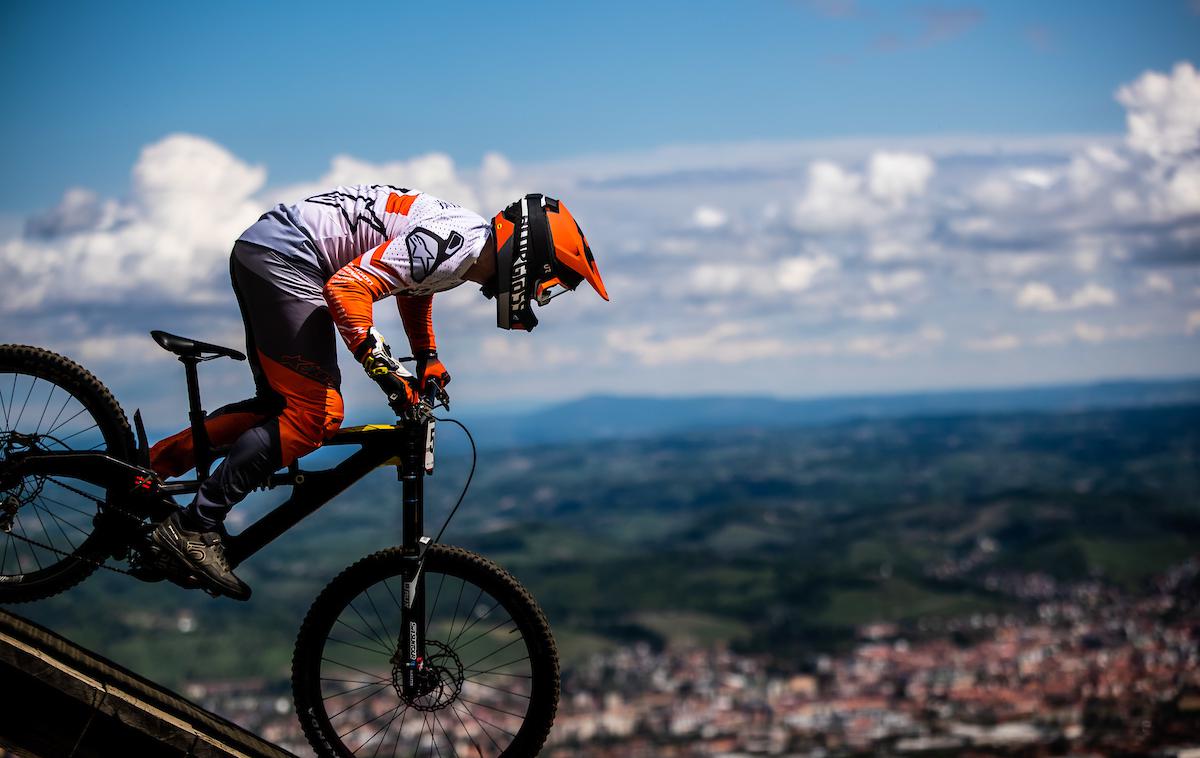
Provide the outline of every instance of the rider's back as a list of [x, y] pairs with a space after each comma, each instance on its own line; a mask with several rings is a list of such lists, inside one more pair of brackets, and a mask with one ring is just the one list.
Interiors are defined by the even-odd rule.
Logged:
[[325, 282], [344, 266], [391, 240], [404, 239], [405, 246], [391, 246], [382, 262], [397, 273], [399, 280], [431, 292], [439, 290], [440, 273], [455, 274], [461, 265], [470, 265], [463, 254], [477, 251], [488, 234], [489, 225], [482, 217], [457, 205], [416, 190], [388, 185], [340, 186], [292, 204], [280, 204], [265, 214], [239, 238], [292, 257], [304, 272]]

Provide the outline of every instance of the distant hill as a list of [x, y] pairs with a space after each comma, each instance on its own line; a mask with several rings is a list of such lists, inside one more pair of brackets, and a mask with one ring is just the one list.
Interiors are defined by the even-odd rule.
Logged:
[[533, 411], [508, 414], [462, 414], [481, 447], [493, 448], [606, 439], [631, 439], [713, 428], [767, 428], [817, 426], [841, 421], [898, 418], [923, 415], [1028, 412], [1072, 412], [1100, 409], [1156, 406], [1200, 402], [1200, 379], [1123, 381], [988, 390], [973, 390], [795, 399], [720, 396], [682, 397], [591, 396]]

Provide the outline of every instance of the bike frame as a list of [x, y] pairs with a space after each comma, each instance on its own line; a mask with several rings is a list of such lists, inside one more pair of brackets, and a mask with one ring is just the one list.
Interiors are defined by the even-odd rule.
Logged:
[[[434, 419], [427, 415], [423, 420], [400, 420], [394, 425], [374, 425], [341, 430], [324, 444], [328, 446], [355, 445], [359, 448], [332, 468], [305, 472], [294, 463], [286, 473], [275, 472], [265, 487], [293, 486], [290, 498], [226, 540], [226, 555], [232, 567], [239, 565], [375, 469], [385, 465], [395, 465], [401, 485], [402, 514], [403, 596], [401, 611], [402, 638], [392, 663], [403, 666], [402, 686], [406, 694], [419, 695], [417, 673], [424, 668], [425, 646], [424, 578], [421, 571], [424, 554], [431, 540], [423, 534], [423, 477], [433, 471]], [[105, 487], [112, 499], [126, 500], [140, 513], [153, 514], [166, 496], [196, 493], [208, 475], [210, 465], [221, 453], [212, 449], [204, 424], [205, 414], [201, 407], [196, 364], [205, 359], [181, 355], [179, 360], [185, 364], [197, 475], [196, 479], [162, 483], [153, 471], [100, 452], [51, 451], [21, 454], [7, 462], [12, 475], [73, 476]]]

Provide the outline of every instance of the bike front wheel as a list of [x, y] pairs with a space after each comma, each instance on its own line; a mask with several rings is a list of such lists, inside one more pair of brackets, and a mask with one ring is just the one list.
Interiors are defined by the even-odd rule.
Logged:
[[364, 558], [337, 576], [319, 595], [303, 621], [293, 659], [293, 689], [297, 712], [310, 745], [322, 756], [414, 755], [525, 758], [538, 754], [549, 733], [559, 700], [558, 653], [546, 618], [529, 593], [505, 570], [483, 557], [460, 548], [434, 544], [426, 553], [423, 567], [426, 622], [426, 667], [435, 679], [420, 697], [405, 696], [401, 687], [400, 625], [403, 555], [397, 547]]

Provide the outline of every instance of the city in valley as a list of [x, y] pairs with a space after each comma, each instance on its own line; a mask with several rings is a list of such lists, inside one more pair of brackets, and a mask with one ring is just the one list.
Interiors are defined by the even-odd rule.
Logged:
[[[800, 669], [761, 654], [741, 654], [727, 647], [654, 650], [644, 642], [596, 656], [566, 671], [559, 714], [546, 754], [554, 757], [617, 757], [858, 754], [1189, 755], [1200, 752], [1200, 562], [1190, 559], [1155, 579], [1152, 590], [1133, 595], [1098, 580], [1062, 583], [1042, 574], [989, 575], [985, 581], [1022, 602], [1027, 614], [980, 614], [903, 626], [884, 622], [859, 627], [857, 643], [843, 653], [816, 655]], [[285, 683], [254, 681], [190, 682], [184, 693], [301, 755], [309, 751], [291, 710]], [[470, 738], [450, 732], [455, 751], [470, 755]]]

